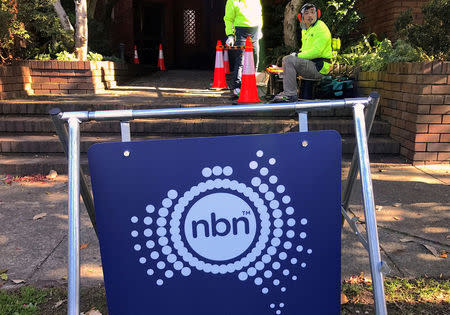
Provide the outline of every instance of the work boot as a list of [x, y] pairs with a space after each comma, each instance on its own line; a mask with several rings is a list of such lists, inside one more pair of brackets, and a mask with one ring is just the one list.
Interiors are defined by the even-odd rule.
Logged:
[[298, 96], [296, 95], [288, 95], [284, 93], [286, 92], [281, 92], [275, 96], [272, 100], [271, 102], [274, 103], [284, 103], [297, 102], [298, 100]]

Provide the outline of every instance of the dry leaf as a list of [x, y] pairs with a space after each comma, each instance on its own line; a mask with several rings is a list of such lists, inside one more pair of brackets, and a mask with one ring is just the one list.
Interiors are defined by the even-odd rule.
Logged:
[[0, 273], [0, 279], [6, 281], [8, 280], [8, 275], [6, 273], [2, 273], [1, 275]]
[[349, 301], [347, 297], [344, 293], [341, 293], [341, 305], [348, 303]]
[[38, 220], [45, 217], [47, 214], [48, 213], [42, 213], [35, 215], [33, 218], [33, 220]]
[[394, 202], [393, 207], [400, 207], [401, 205], [401, 203], [395, 203]]
[[381, 211], [383, 208], [383, 206], [379, 205], [377, 206], [376, 207], [376, 211]]
[[84, 248], [88, 247], [89, 243], [85, 243], [80, 245], [80, 249], [86, 249]]
[[407, 237], [405, 238], [400, 239], [400, 242], [404, 243], [409, 242], [414, 242], [414, 239]]
[[436, 249], [433, 247], [429, 245], [425, 244], [422, 243], [422, 245], [436, 257], [440, 257]]
[[54, 170], [50, 170], [49, 174], [46, 177], [46, 178], [51, 180], [55, 179], [58, 175], [56, 171]]
[[7, 273], [8, 269], [0, 269], [0, 274]]
[[371, 285], [372, 284], [372, 280], [369, 278], [364, 278], [363, 280], [366, 285]]
[[393, 218], [396, 220], [401, 220], [401, 218], [399, 217], [394, 216]]
[[18, 284], [23, 283], [26, 281], [21, 279], [17, 279], [15, 280], [11, 280], [13, 283]]
[[85, 312], [85, 315], [102, 315], [102, 313], [95, 309], [93, 309], [89, 310], [86, 314]]
[[55, 309], [62, 305], [66, 300], [64, 299], [65, 300], [60, 300], [52, 307]]
[[447, 258], [447, 252], [444, 250], [442, 250], [440, 254], [440, 257], [443, 258]]

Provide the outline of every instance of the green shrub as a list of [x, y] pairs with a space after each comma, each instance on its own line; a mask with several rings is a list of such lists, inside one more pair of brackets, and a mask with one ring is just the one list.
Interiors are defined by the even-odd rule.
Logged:
[[61, 26], [52, 4], [52, 0], [17, 0], [17, 13], [16, 15], [8, 0], [1, 0], [0, 15], [0, 54], [2, 62], [12, 59], [25, 59], [32, 58], [41, 54], [49, 54], [53, 56], [58, 52], [66, 50], [70, 51], [74, 48], [73, 31], [65, 31]]
[[77, 59], [74, 53], [70, 53], [66, 51], [62, 51], [55, 54], [56, 56], [56, 60], [67, 61], [76, 61]]
[[123, 61], [119, 58], [115, 56], [104, 56], [103, 59], [105, 61], [117, 62], [121, 62]]
[[333, 37], [341, 39], [342, 49], [344, 49], [354, 42], [355, 32], [362, 18], [356, 8], [356, 0], [314, 0], [310, 2], [313, 3], [322, 11], [322, 19], [328, 26]]
[[388, 64], [398, 62], [416, 62], [429, 59], [429, 57], [420, 50], [415, 48], [410, 44], [403, 40], [398, 40], [393, 44], [389, 39], [385, 39], [382, 41], [378, 41], [374, 33], [367, 36], [364, 36], [362, 40], [355, 45], [348, 48], [346, 53], [339, 54], [334, 61], [339, 64], [358, 66], [364, 71], [380, 71], [385, 70]]
[[424, 17], [424, 23], [421, 25], [413, 24], [412, 12], [409, 10], [405, 11], [397, 20], [395, 24], [396, 29], [400, 37], [415, 46], [420, 48], [429, 55], [442, 60], [448, 60], [450, 56], [450, 0], [432, 0], [423, 6], [422, 10]]
[[51, 60], [51, 58], [50, 54], [40, 54], [34, 57], [36, 58], [33, 59], [40, 60]]
[[87, 59], [90, 61], [101, 61], [103, 60], [103, 56], [101, 54], [95, 53], [90, 51], [87, 56]]
[[25, 28], [25, 25], [17, 18], [17, 14], [15, 14], [15, 10], [10, 1], [6, 0], [0, 0], [0, 62], [3, 63], [13, 59], [16, 50], [25, 45], [26, 41], [29, 40], [30, 36]]

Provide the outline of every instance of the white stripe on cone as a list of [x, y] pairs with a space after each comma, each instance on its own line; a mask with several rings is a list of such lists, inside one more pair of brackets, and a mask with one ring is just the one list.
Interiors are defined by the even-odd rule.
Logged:
[[216, 53], [215, 66], [215, 68], [224, 68], [224, 64], [223, 57], [221, 53]]
[[[253, 57], [253, 52], [245, 52], [244, 59], [243, 70], [242, 74], [245, 75], [250, 75], [255, 74], [255, 69]], [[250, 54], [251, 54], [251, 56], [247, 55]]]

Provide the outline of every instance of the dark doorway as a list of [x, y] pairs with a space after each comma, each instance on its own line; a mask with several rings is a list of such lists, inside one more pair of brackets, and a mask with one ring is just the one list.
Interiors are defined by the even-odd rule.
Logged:
[[134, 0], [134, 14], [133, 18], [134, 42], [137, 46], [139, 57], [141, 64], [157, 65], [159, 43], [163, 44], [166, 67], [171, 68], [198, 69], [214, 69], [215, 49], [217, 40], [224, 40], [225, 36], [223, 19], [225, 4], [225, 0]]
[[175, 46], [175, 58], [177, 67], [182, 68], [187, 68], [204, 69], [208, 68], [209, 55], [207, 37], [208, 39], [208, 30], [206, 26], [206, 12], [203, 4], [204, 0], [186, 0], [177, 4], [175, 15], [175, 33], [176, 37]]
[[134, 19], [134, 23], [135, 45], [137, 45], [138, 52], [140, 63], [145, 64], [152, 64], [157, 65], [159, 44], [162, 42], [164, 31], [164, 22], [165, 8], [163, 4], [159, 3], [142, 3], [135, 1]]

